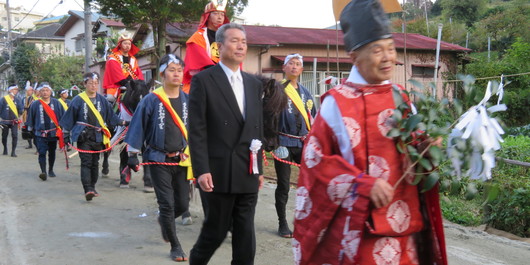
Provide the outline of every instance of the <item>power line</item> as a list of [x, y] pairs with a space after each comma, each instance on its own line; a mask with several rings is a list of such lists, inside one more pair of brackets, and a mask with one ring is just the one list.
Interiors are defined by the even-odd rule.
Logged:
[[30, 10], [26, 13], [24, 17], [13, 27], [11, 28], [13, 29], [17, 27], [23, 20], [24, 22], [24, 20], [38, 3], [41, 0], [37, 0]]
[[52, 10], [45, 16], [43, 17], [46, 18], [54, 11], [55, 11], [55, 10], [59, 5], [63, 3], [63, 0], [60, 0]]
[[78, 0], [72, 0], [83, 10], [84, 10], [84, 6], [80, 5], [77, 1]]

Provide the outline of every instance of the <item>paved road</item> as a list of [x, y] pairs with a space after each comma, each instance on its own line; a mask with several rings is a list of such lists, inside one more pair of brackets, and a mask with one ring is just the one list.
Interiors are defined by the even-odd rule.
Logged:
[[[84, 199], [79, 178], [79, 157], [71, 159], [71, 168], [67, 172], [64, 168], [64, 157], [59, 155], [56, 168], [57, 177], [44, 182], [38, 179], [38, 169], [37, 156], [33, 154], [34, 150], [27, 150], [19, 146], [18, 159], [0, 155], [0, 265], [19, 265], [31, 264], [46, 265], [69, 264], [174, 264], [168, 259], [169, 246], [161, 240], [158, 226], [156, 221], [157, 207], [154, 194], [147, 194], [142, 192], [141, 174], [134, 174], [130, 189], [118, 189], [117, 158], [114, 154], [111, 159], [111, 177], [100, 179], [97, 187], [101, 195], [88, 204]], [[447, 223], [446, 230], [450, 264], [530, 264], [530, 244], [509, 240]], [[267, 265], [293, 264], [290, 241], [276, 236], [276, 214], [274, 208], [274, 184], [268, 184], [260, 193], [256, 218], [257, 246], [256, 265]], [[179, 236], [185, 250], [189, 252], [198, 235], [202, 215], [199, 201], [195, 200], [192, 204], [191, 210], [195, 223], [189, 226], [177, 225]], [[210, 264], [229, 264], [231, 255], [230, 239], [227, 239], [215, 255]], [[290, 205], [292, 206], [293, 194], [291, 194]]]

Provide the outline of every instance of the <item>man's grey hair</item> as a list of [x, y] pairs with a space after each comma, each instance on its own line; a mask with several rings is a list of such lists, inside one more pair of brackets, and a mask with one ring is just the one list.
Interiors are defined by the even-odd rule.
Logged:
[[239, 24], [235, 23], [229, 23], [222, 25], [217, 31], [215, 37], [215, 41], [218, 43], [224, 43], [225, 38], [225, 34], [226, 30], [231, 29], [238, 29], [242, 31], [245, 35], [246, 37], [246, 32], [243, 26]]

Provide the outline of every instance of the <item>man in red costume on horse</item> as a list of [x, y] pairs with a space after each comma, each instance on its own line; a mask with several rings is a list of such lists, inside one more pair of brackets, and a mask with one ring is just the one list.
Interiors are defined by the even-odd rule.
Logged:
[[219, 27], [229, 22], [225, 9], [227, 1], [222, 1], [214, 0], [206, 5], [205, 10], [201, 17], [198, 29], [186, 42], [186, 51], [184, 76], [183, 85], [184, 83], [183, 91], [189, 93], [192, 76], [205, 69], [218, 63], [220, 59], [217, 43], [215, 41], [215, 35]]
[[108, 56], [105, 69], [103, 84], [104, 91], [109, 102], [114, 103], [120, 94], [120, 88], [125, 86], [130, 79], [140, 80], [144, 80], [143, 74], [138, 64], [138, 61], [134, 55], [138, 53], [139, 48], [133, 44], [131, 35], [127, 34], [123, 34], [119, 37], [117, 46], [112, 51], [112, 53]]
[[442, 221], [437, 186], [422, 194], [418, 190], [422, 188], [412, 184], [414, 176], [407, 176], [404, 181], [399, 182], [408, 165], [406, 157], [396, 149], [396, 140], [387, 134], [394, 126], [392, 116], [396, 106], [393, 95], [404, 88], [389, 82], [393, 75], [397, 54], [394, 41], [389, 28], [390, 23], [378, 0], [354, 0], [347, 5], [341, 15], [341, 26], [344, 33], [344, 45], [354, 64], [347, 80], [324, 94], [320, 110], [304, 145], [297, 192], [293, 246], [296, 264], [447, 264]]

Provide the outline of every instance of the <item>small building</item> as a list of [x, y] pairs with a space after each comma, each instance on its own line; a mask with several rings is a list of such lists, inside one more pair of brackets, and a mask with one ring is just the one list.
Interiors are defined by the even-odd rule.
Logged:
[[[330, 75], [340, 78], [347, 78], [352, 66], [351, 59], [344, 49], [343, 36], [342, 31], [330, 29], [289, 28], [283, 27], [254, 26], [245, 26], [247, 34], [248, 51], [244, 66], [245, 70], [254, 73], [269, 74], [277, 79], [281, 79], [283, 75], [282, 68], [283, 61], [288, 54], [298, 53], [304, 56], [304, 71], [301, 77], [301, 82], [317, 96], [323, 93], [330, 87], [326, 85], [317, 83]], [[434, 74], [437, 40], [415, 33], [393, 33], [397, 55], [396, 67], [392, 82], [406, 86], [407, 80], [412, 79], [425, 83], [434, 81]], [[447, 76], [453, 76], [457, 73], [458, 65], [463, 64], [462, 55], [472, 50], [460, 46], [442, 41], [441, 46], [438, 74], [438, 79], [442, 80]], [[450, 96], [451, 91], [443, 91], [443, 84], [439, 82], [437, 92], [437, 97]]]
[[[320, 81], [331, 75], [342, 79], [348, 76], [352, 66], [351, 60], [344, 50], [343, 35], [340, 30], [328, 29], [295, 28], [266, 26], [257, 26], [245, 25], [248, 48], [247, 55], [243, 65], [244, 70], [251, 73], [268, 75], [279, 80], [283, 79], [282, 64], [287, 54], [298, 53], [304, 56], [304, 71], [301, 76], [300, 81], [315, 95], [320, 95], [329, 89], [329, 85], [319, 84]], [[413, 33], [393, 33], [397, 52], [396, 70], [391, 81], [404, 86], [409, 86], [406, 81], [412, 78], [424, 83], [434, 81], [436, 46], [436, 39]], [[460, 46], [442, 41], [439, 61], [438, 78], [441, 81], [448, 76], [455, 76], [459, 65], [464, 63], [462, 55], [472, 51]], [[185, 58], [185, 41], [197, 30], [197, 24], [170, 23], [167, 27], [168, 42], [165, 50]], [[151, 55], [152, 45], [152, 33], [148, 27], [139, 27], [135, 37], [135, 43], [139, 41], [143, 42], [142, 53], [138, 57], [140, 65], [144, 73], [156, 69], [156, 62]], [[437, 88], [437, 97], [451, 96], [452, 91], [451, 87], [445, 89], [440, 81]], [[146, 80], [153, 75], [150, 73], [146, 73]]]
[[[10, 10], [11, 24], [12, 30], [16, 30], [25, 32], [30, 29], [34, 28], [34, 22], [43, 19], [44, 15], [37, 12], [25, 10], [22, 6], [15, 6], [16, 1], [10, 1]], [[0, 26], [6, 29], [8, 28], [7, 9], [5, 0], [0, 0]]]
[[[83, 56], [85, 48], [84, 33], [84, 12], [82, 11], [71, 10], [67, 13], [70, 15], [57, 30], [55, 34], [56, 35], [64, 38], [64, 54], [66, 55], [75, 56], [79, 55]], [[99, 14], [95, 13], [91, 13], [91, 25], [93, 26], [99, 18]]]
[[14, 41], [14, 45], [16, 46], [21, 43], [34, 44], [37, 49], [44, 57], [48, 57], [52, 55], [64, 55], [64, 37], [56, 36], [55, 33], [61, 24], [57, 23], [53, 23], [38, 29], [17, 37]]

